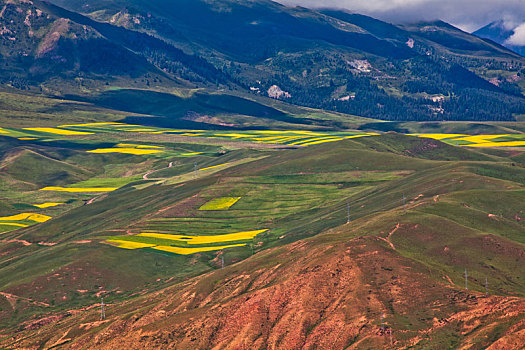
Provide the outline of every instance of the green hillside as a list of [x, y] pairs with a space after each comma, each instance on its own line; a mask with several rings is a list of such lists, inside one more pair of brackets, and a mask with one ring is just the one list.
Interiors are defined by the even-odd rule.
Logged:
[[521, 349], [525, 340], [525, 58], [492, 41], [476, 37], [442, 21], [396, 25], [344, 10], [291, 7], [267, 0], [67, 0], [10, 0], [0, 3], [0, 271], [0, 349]]
[[[298, 105], [365, 117], [397, 121], [446, 120], [515, 121], [517, 116], [525, 113], [524, 102], [523, 58], [502, 46], [466, 33], [441, 21], [395, 26], [369, 17], [332, 10], [316, 11], [298, 7], [286, 7], [271, 1], [178, 1], [177, 6], [165, 1], [120, 1], [109, 4], [104, 0], [35, 2], [13, 1], [5, 4], [6, 28], [0, 38], [4, 44], [0, 50], [4, 69], [0, 75], [0, 85], [61, 96], [72, 95], [75, 100], [91, 100], [110, 95], [116, 89], [150, 89], [187, 95], [195, 88], [205, 88], [226, 95], [250, 95], [266, 104], [275, 99]], [[199, 105], [217, 103], [219, 108], [239, 101], [217, 101], [215, 96], [202, 96]]]
[[[92, 314], [90, 310], [63, 322], [36, 321], [54, 315], [60, 319], [71, 310], [95, 303], [102, 297], [113, 305], [111, 321], [89, 332], [93, 335], [116, 321], [130, 304], [144, 302], [136, 296], [170, 287], [174, 292], [185, 279], [211, 272], [237, 274], [276, 248], [283, 252], [300, 240], [316, 236], [309, 244], [337, 246], [350, 239], [372, 240], [407, 263], [416, 264], [431, 284], [446, 285], [450, 279], [454, 290], [461, 290], [463, 269], [469, 269], [469, 290], [482, 292], [487, 277], [491, 295], [522, 297], [524, 272], [519, 261], [523, 247], [523, 210], [525, 166], [520, 160], [521, 149], [511, 152], [456, 147], [434, 140], [390, 133], [285, 150], [275, 148], [255, 148], [245, 143], [212, 144], [207, 137], [198, 144], [143, 139], [145, 134], [127, 134], [121, 147], [107, 142], [107, 136], [96, 134], [82, 136], [66, 136], [73, 141], [25, 141], [3, 137], [3, 182], [10, 185], [0, 189], [4, 204], [0, 225], [3, 230], [1, 254], [2, 328], [6, 330], [22, 329], [15, 338], [6, 337], [1, 340], [6, 347], [50, 344], [52, 338], [37, 335], [55, 333]], [[100, 147], [122, 150], [163, 150], [153, 154], [89, 153], [89, 149]], [[225, 208], [215, 210], [211, 200], [234, 198]], [[398, 323], [396, 327], [425, 328], [426, 320], [410, 325]], [[64, 203], [44, 208], [34, 206], [42, 203]], [[405, 305], [408, 310], [418, 306], [416, 300]], [[89, 145], [72, 138], [90, 138]], [[222, 262], [234, 269], [221, 270]], [[401, 317], [394, 308], [392, 317]], [[25, 215], [19, 213], [38, 214], [46, 217]], [[510, 327], [511, 323], [502, 323], [500, 327]], [[75, 330], [69, 336], [77, 340]]]

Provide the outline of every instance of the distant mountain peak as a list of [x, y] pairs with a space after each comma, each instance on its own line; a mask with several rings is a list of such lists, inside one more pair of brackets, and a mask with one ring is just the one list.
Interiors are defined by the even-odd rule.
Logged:
[[519, 23], [515, 23], [509, 24], [502, 19], [490, 23], [474, 32], [472, 34], [485, 39], [489, 39], [506, 47], [518, 53], [523, 56], [525, 55], [525, 45], [516, 45], [516, 41], [510, 40], [516, 33], [517, 29], [525, 24], [525, 19], [520, 27]]

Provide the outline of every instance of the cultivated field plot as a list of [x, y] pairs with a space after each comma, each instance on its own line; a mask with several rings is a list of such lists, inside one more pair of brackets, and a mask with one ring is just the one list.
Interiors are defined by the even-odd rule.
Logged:
[[219, 235], [179, 235], [152, 233], [142, 233], [131, 236], [120, 236], [106, 241], [112, 244], [116, 244], [118, 248], [129, 249], [133, 249], [148, 248], [159, 251], [182, 255], [187, 255], [201, 252], [214, 251], [230, 248], [246, 246], [249, 242], [253, 243], [253, 239], [258, 235], [267, 231], [267, 228], [262, 230], [248, 231]]
[[525, 147], [525, 134], [511, 134], [489, 135], [476, 135], [472, 136], [463, 134], [411, 134], [415, 136], [436, 139], [449, 144], [466, 147]]
[[[203, 130], [182, 130], [127, 124], [115, 122], [106, 122], [102, 123], [93, 123], [60, 125], [56, 127], [35, 127], [19, 129], [9, 128], [0, 128], [1, 135], [16, 137], [26, 141], [49, 141], [73, 137], [76, 139], [91, 138], [97, 135], [102, 136], [106, 134], [118, 134], [123, 137], [134, 134], [142, 134], [154, 138], [154, 135], [171, 135], [189, 138], [222, 140], [230, 142], [242, 142], [296, 146], [306, 146], [355, 138], [376, 135], [378, 133], [356, 132], [351, 131], [343, 132], [300, 131], [294, 130], [279, 131], [271, 130], [225, 131]], [[525, 134], [470, 135], [462, 134], [436, 134], [410, 134], [416, 136], [437, 139], [450, 144], [472, 147], [525, 147]], [[193, 156], [200, 153], [190, 152], [180, 152], [161, 146], [119, 143], [108, 147], [94, 148], [85, 151], [93, 153], [117, 153], [150, 156]]]
[[[238, 141], [258, 143], [277, 144], [296, 146], [307, 146], [321, 143], [338, 141], [352, 138], [376, 135], [376, 133], [352, 132], [324, 132], [302, 131], [279, 131], [265, 130], [231, 131], [193, 130], [181, 130], [152, 127], [145, 127], [138, 125], [133, 125], [114, 122], [115, 123], [94, 123], [63, 125], [55, 127], [40, 127], [17, 129], [9, 128], [1, 129], [4, 134], [26, 140], [45, 140], [59, 139], [70, 136], [81, 137], [87, 137], [99, 134], [117, 133], [123, 136], [136, 133], [150, 135], [160, 134], [173, 135], [194, 138], [204, 138], [231, 141]], [[162, 148], [154, 149], [147, 145], [132, 145], [128, 147], [124, 145], [118, 145], [114, 147], [89, 150], [89, 152], [100, 153], [115, 152], [148, 155], [170, 151]]]
[[[115, 122], [67, 124], [50, 127], [0, 128], [0, 134], [10, 140], [17, 151], [3, 160], [0, 168], [3, 172], [0, 194], [11, 209], [0, 212], [4, 217], [29, 212], [53, 217], [73, 208], [83, 205], [129, 184], [158, 180], [178, 183], [210, 175], [236, 165], [238, 160], [250, 158], [241, 152], [230, 155], [230, 149], [221, 144], [239, 145], [242, 150], [244, 144], [271, 144], [302, 147], [376, 135], [372, 133], [358, 132], [277, 131], [267, 130], [232, 131], [192, 130], [179, 130], [126, 124]], [[266, 198], [277, 207], [270, 209], [276, 216], [270, 217], [261, 216], [259, 220], [249, 219], [265, 209], [267, 204], [262, 200], [262, 206], [250, 208], [236, 220], [237, 224], [226, 223], [226, 229], [251, 230], [255, 227], [272, 227], [271, 221], [286, 215], [286, 203], [294, 210], [302, 208], [301, 190], [297, 190], [296, 209], [291, 200], [281, 201], [286, 195], [287, 190], [283, 186]], [[481, 135], [449, 134], [413, 134], [420, 137], [437, 139], [449, 144], [466, 147], [525, 147], [525, 136], [521, 134]], [[256, 199], [259, 193], [252, 194], [237, 204], [235, 198], [244, 196], [248, 191], [206, 196], [208, 202], [203, 202], [194, 210], [202, 212], [191, 216], [191, 221], [209, 211], [204, 221], [218, 218], [213, 211], [241, 210]], [[0, 231], [7, 232], [34, 225], [35, 221], [28, 220], [20, 221], [3, 222]], [[168, 232], [187, 233], [187, 224], [179, 222]], [[277, 180], [264, 179], [284, 186], [283, 181], [299, 181], [281, 178]], [[184, 142], [169, 142], [169, 135], [183, 138]], [[174, 223], [151, 222], [155, 229]], [[219, 228], [232, 218], [225, 214], [221, 218]], [[310, 196], [317, 197], [320, 193], [313, 191]], [[42, 203], [42, 207], [34, 207], [33, 203]], [[66, 203], [55, 206], [44, 203]], [[140, 186], [150, 186], [146, 183]]]
[[21, 227], [28, 227], [35, 224], [45, 222], [53, 218], [46, 215], [34, 213], [21, 213], [15, 215], [0, 217], [0, 233], [10, 231], [17, 229]]
[[222, 197], [220, 198], [215, 198], [206, 203], [199, 208], [199, 210], [227, 210], [230, 208], [242, 198], [240, 197]]
[[[152, 249], [172, 253], [185, 255], [200, 252], [242, 247], [248, 245], [257, 247], [265, 241], [272, 241], [284, 238], [297, 223], [340, 204], [343, 199], [358, 194], [382, 183], [399, 179], [405, 175], [399, 172], [376, 172], [358, 171], [356, 172], [338, 172], [304, 175], [222, 177], [220, 182], [203, 189], [195, 196], [181, 200], [162, 210], [158, 214], [141, 220], [130, 228], [126, 236], [112, 237], [106, 241], [123, 249]], [[137, 234], [128, 235], [133, 232]]]

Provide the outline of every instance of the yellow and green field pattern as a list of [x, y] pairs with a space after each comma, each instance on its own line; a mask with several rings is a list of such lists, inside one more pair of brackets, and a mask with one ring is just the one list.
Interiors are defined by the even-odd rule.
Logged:
[[[235, 131], [193, 130], [185, 130], [151, 127], [113, 122], [104, 123], [92, 123], [61, 125], [54, 127], [35, 127], [19, 129], [11, 128], [0, 129], [2, 133], [24, 140], [39, 140], [44, 141], [52, 139], [63, 139], [73, 136], [77, 137], [88, 136], [96, 134], [113, 133], [165, 134], [189, 138], [205, 138], [256, 143], [279, 144], [299, 146], [306, 146], [374, 135], [378, 133], [356, 132], [351, 131], [337, 132], [322, 132], [290, 130], [283, 131], [263, 130]], [[91, 153], [118, 153], [144, 155], [160, 154], [170, 151], [164, 148], [146, 145], [124, 144], [119, 144], [112, 147], [101, 148], [87, 151]], [[184, 153], [178, 156], [185, 156]]]
[[480, 135], [452, 134], [411, 134], [415, 136], [436, 139], [444, 142], [450, 144], [465, 147], [525, 147], [525, 134], [509, 134], [487, 135]]
[[[297, 130], [243, 130], [227, 131], [205, 130], [187, 130], [152, 127], [114, 122], [105, 122], [101, 123], [92, 123], [61, 125], [54, 127], [35, 127], [18, 129], [14, 128], [0, 128], [0, 133], [24, 140], [48, 141], [55, 139], [65, 139], [73, 137], [80, 138], [97, 134], [124, 134], [128, 133], [170, 135], [188, 138], [200, 138], [217, 139], [226, 141], [275, 144], [295, 146], [306, 146], [355, 138], [378, 135], [378, 133], [351, 131], [319, 131]], [[472, 135], [462, 134], [431, 133], [427, 134], [419, 133], [410, 135], [437, 139], [454, 145], [472, 147], [525, 147], [525, 134]], [[86, 151], [92, 153], [117, 153], [139, 155], [156, 155], [191, 156], [195, 153], [174, 152], [178, 154], [167, 154], [173, 151], [163, 147], [151, 145], [129, 144], [120, 143], [114, 146], [94, 149]]]
[[5, 232], [14, 230], [20, 228], [28, 227], [33, 225], [39, 223], [45, 222], [51, 219], [52, 217], [46, 215], [34, 213], [22, 213], [14, 215], [1, 217], [0, 218], [0, 232]]
[[215, 198], [206, 203], [199, 208], [198, 210], [202, 210], [200, 211], [207, 210], [211, 211], [218, 210], [227, 210], [231, 207], [241, 199], [241, 197], [222, 197], [218, 198]]
[[245, 246], [253, 240], [258, 235], [267, 231], [267, 229], [260, 229], [262, 230], [247, 231], [218, 235], [184, 235], [174, 234], [148, 233], [142, 233], [135, 235], [119, 236], [115, 238], [108, 239], [107, 242], [119, 248], [132, 250], [136, 249], [147, 248], [182, 255], [188, 255], [201, 252], [215, 251], [228, 248]]

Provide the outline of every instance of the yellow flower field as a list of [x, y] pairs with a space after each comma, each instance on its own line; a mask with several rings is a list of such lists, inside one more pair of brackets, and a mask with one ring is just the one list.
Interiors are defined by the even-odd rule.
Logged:
[[147, 145], [141, 145], [124, 143], [120, 143], [116, 145], [115, 146], [115, 147], [128, 148], [150, 148], [159, 149], [163, 149], [166, 148], [161, 146]]
[[225, 163], [217, 165], [204, 168], [198, 170], [206, 170], [219, 167], [229, 164], [230, 163]]
[[[117, 248], [130, 249], [151, 248], [157, 250], [183, 255], [187, 255], [202, 252], [215, 251], [228, 248], [246, 246], [247, 242], [240, 242], [251, 240], [260, 234], [269, 230], [263, 228], [262, 230], [248, 231], [212, 236], [199, 236], [179, 235], [152, 233], [143, 233], [133, 236], [125, 236], [127, 239], [112, 238], [107, 240], [108, 243], [115, 244]], [[174, 246], [170, 245], [169, 241], [173, 241], [173, 244], [185, 245], [183, 246]], [[159, 245], [155, 243], [155, 238], [159, 239]], [[214, 245], [212, 244], [223, 243], [223, 245]], [[191, 246], [193, 245], [203, 245], [201, 246]]]
[[13, 216], [0, 217], [0, 221], [21, 221], [26, 220], [38, 222], [40, 223], [43, 222], [50, 220], [52, 217], [46, 215], [31, 213], [19, 213], [21, 214], [11, 215]]
[[10, 132], [1, 128], [0, 129], [0, 133], [5, 134], [9, 133]]
[[147, 237], [164, 239], [176, 241], [180, 243], [195, 244], [210, 244], [226, 242], [231, 242], [245, 240], [250, 240], [254, 238], [258, 235], [269, 230], [266, 229], [251, 231], [247, 231], [235, 233], [219, 235], [207, 236], [199, 236], [177, 235], [168, 234], [150, 233], [141, 233], [135, 236], [142, 237]]
[[119, 244], [117, 246], [118, 248], [129, 249], [137, 249], [151, 247], [156, 246], [153, 244], [149, 244], [137, 242], [119, 240], [117, 239], [111, 239], [107, 241], [113, 243]]
[[228, 209], [241, 199], [241, 197], [223, 197], [219, 198], [215, 198], [201, 206], [198, 210], [226, 210]]
[[221, 246], [207, 247], [186, 248], [182, 247], [162, 246], [155, 246], [151, 248], [153, 249], [173, 253], [181, 255], [188, 255], [197, 253], [201, 252], [214, 251], [220, 250], [228, 248], [244, 246], [247, 245], [244, 243], [242, 244], [237, 244]]
[[509, 136], [508, 134], [504, 134], [500, 135], [481, 135], [467, 136], [454, 139], [457, 141], [466, 141], [471, 142], [476, 144], [478, 143], [489, 142], [488, 140], [504, 137]]
[[203, 153], [201, 152], [195, 152], [193, 153], [182, 153], [181, 155], [185, 156], [198, 155]]
[[36, 128], [24, 128], [24, 130], [35, 131], [48, 133], [62, 135], [90, 135], [95, 133], [90, 132], [74, 131], [63, 129], [54, 128], [46, 127], [40, 127]]
[[462, 145], [464, 147], [512, 147], [525, 146], [525, 141], [505, 141], [501, 142], [485, 142], [476, 144]]
[[507, 141], [493, 141], [491, 140], [513, 136], [518, 136], [516, 135], [505, 134], [491, 135], [476, 135], [454, 134], [409, 134], [411, 135], [420, 137], [431, 138], [439, 140], [446, 140], [443, 142], [453, 142], [457, 144], [458, 141], [465, 142], [469, 142], [466, 144], [460, 144], [461, 147], [514, 147], [525, 146], [525, 140]]
[[35, 207], [42, 208], [54, 207], [55, 206], [64, 205], [67, 203], [55, 203], [47, 202], [49, 203], [38, 204], [34, 204]]
[[215, 134], [215, 136], [222, 136], [229, 137], [234, 139], [239, 138], [247, 138], [256, 137], [259, 135], [242, 134], [230, 133], [228, 134]]
[[100, 148], [102, 149], [98, 149], [87, 151], [85, 152], [92, 153], [100, 153], [98, 154], [107, 153], [117, 153], [130, 154], [137, 155], [152, 154], [164, 152], [163, 150], [152, 149], [132, 148]]
[[29, 227], [29, 225], [17, 223], [5, 222], [0, 222], [0, 226], [5, 225], [10, 226], [25, 227]]
[[111, 187], [89, 188], [72, 188], [60, 187], [56, 187], [52, 186], [54, 187], [46, 187], [39, 190], [40, 191], [51, 191], [68, 192], [72, 192], [72, 193], [76, 192], [80, 193], [85, 192], [109, 192], [118, 189], [118, 187]]

